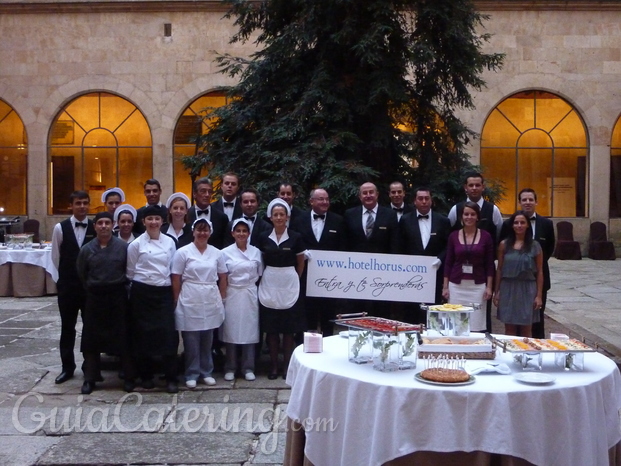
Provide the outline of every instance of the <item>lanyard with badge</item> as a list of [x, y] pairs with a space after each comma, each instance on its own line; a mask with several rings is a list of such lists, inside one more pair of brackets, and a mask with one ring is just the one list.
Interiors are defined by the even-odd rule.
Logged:
[[476, 241], [479, 230], [477, 227], [472, 243], [472, 244], [468, 245], [467, 240], [465, 232], [462, 228], [463, 239], [466, 252], [466, 262], [462, 266], [462, 273], [467, 274], [473, 274], [473, 266], [470, 261], [471, 251]]

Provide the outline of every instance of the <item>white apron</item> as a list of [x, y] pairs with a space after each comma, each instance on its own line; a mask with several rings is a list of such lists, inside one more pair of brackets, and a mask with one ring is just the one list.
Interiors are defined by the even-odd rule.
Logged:
[[296, 302], [298, 298], [300, 289], [300, 284], [299, 277], [294, 267], [276, 267], [266, 266], [259, 287], [259, 300], [265, 307], [273, 309], [290, 309]]
[[215, 283], [207, 283], [188, 280], [184, 280], [182, 284], [181, 290], [175, 311], [176, 328], [180, 331], [197, 331], [214, 329], [219, 327], [224, 320], [224, 308], [218, 288]]
[[486, 329], [486, 303], [483, 299], [487, 283], [475, 284], [473, 280], [462, 280], [460, 284], [449, 282], [449, 304], [459, 304], [467, 306], [471, 303], [477, 303], [481, 304], [481, 309], [473, 311], [470, 315], [470, 329], [473, 331], [478, 331]]
[[257, 294], [257, 286], [254, 284], [245, 286], [239, 285], [228, 285], [227, 290], [226, 301], [224, 306], [225, 310], [225, 320], [221, 328], [221, 340], [227, 343], [244, 344], [259, 343], [259, 314]]

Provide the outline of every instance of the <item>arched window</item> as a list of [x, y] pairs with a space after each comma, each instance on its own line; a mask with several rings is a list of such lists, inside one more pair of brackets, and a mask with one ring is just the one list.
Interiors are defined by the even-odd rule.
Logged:
[[27, 215], [27, 157], [28, 153], [27, 138], [23, 122], [13, 108], [1, 99], [0, 101], [0, 217], [6, 215]]
[[586, 210], [586, 198], [587, 136], [584, 123], [574, 108], [563, 99], [551, 93], [540, 91], [528, 91], [515, 94], [502, 101], [491, 113], [484, 124], [481, 140], [481, 164], [487, 177], [498, 179], [504, 182], [507, 189], [505, 199], [497, 204], [504, 214], [512, 214], [518, 206], [517, 193], [527, 187], [534, 189], [539, 197], [537, 211], [543, 215], [558, 217], [584, 217]]
[[197, 149], [197, 142], [198, 138], [209, 130], [209, 126], [210, 120], [204, 118], [208, 113], [215, 108], [225, 105], [228, 101], [225, 91], [214, 91], [203, 95], [192, 102], [184, 111], [177, 122], [174, 133], [174, 191], [179, 192], [192, 193], [191, 178], [188, 171], [183, 165], [180, 159], [183, 156], [190, 156], [195, 154]]
[[621, 217], [621, 116], [615, 124], [612, 135], [611, 146], [610, 177], [610, 197], [609, 218], [617, 218]]
[[152, 138], [146, 119], [137, 107], [122, 97], [107, 93], [98, 92], [86, 94], [77, 98], [65, 106], [53, 121], [49, 140], [50, 168], [50, 214], [67, 214], [70, 193], [75, 190], [82, 189], [90, 193], [91, 201], [91, 213], [103, 210], [100, 194], [107, 189], [117, 186], [124, 190], [127, 204], [140, 205], [144, 204], [143, 185], [144, 181], [152, 177]]

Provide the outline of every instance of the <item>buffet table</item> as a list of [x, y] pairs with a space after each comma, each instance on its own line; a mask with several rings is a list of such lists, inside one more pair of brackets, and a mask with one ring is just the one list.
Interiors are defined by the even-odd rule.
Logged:
[[[287, 411], [290, 427], [288, 431], [285, 464], [344, 465], [360, 464], [379, 465], [413, 454], [432, 455], [429, 464], [437, 464], [439, 453], [458, 464], [489, 464], [491, 455], [502, 455], [508, 464], [565, 465], [594, 465], [621, 464], [618, 454], [620, 439], [621, 377], [615, 363], [599, 353], [585, 353], [583, 372], [564, 371], [554, 365], [554, 355], [544, 355], [543, 372], [557, 378], [552, 384], [529, 385], [516, 381], [513, 375], [521, 371], [509, 353], [499, 353], [495, 361], [509, 364], [512, 375], [477, 374], [475, 383], [463, 386], [428, 385], [414, 380], [414, 374], [424, 369], [424, 362], [419, 359], [417, 369], [384, 373], [373, 370], [371, 364], [359, 365], [347, 361], [347, 339], [336, 336], [324, 339], [324, 353], [304, 353], [301, 346], [294, 350], [286, 380], [292, 388]], [[482, 366], [487, 361], [468, 361], [466, 369]]]
[[0, 254], [0, 296], [30, 297], [56, 293], [56, 282], [58, 278], [58, 272], [52, 261], [51, 254], [51, 249], [1, 249]]

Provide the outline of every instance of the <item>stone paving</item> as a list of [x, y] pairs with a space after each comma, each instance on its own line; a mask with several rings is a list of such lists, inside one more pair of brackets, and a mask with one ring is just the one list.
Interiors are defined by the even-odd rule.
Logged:
[[[154, 390], [137, 389], [132, 395], [122, 392], [112, 359], [104, 359], [104, 380], [91, 395], [80, 395], [81, 373], [77, 370], [75, 378], [62, 385], [54, 385], [54, 379], [59, 372], [58, 342], [60, 323], [55, 297], [36, 298], [0, 298], [0, 465], [101, 465], [150, 464], [269, 465], [282, 464], [285, 439], [284, 419], [290, 390], [282, 379], [271, 381], [260, 370], [254, 383], [241, 380], [226, 383], [220, 374], [216, 375], [217, 385], [213, 387], [199, 386], [193, 390], [182, 389], [178, 395], [165, 394], [162, 383]], [[599, 347], [602, 352], [621, 362], [621, 261], [557, 261], [552, 259], [552, 285], [547, 304], [547, 331], [569, 333]], [[495, 322], [494, 331], [502, 332], [502, 324]], [[76, 349], [79, 367], [81, 357]]]

